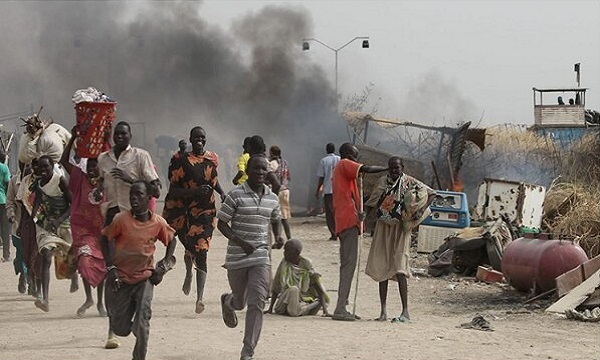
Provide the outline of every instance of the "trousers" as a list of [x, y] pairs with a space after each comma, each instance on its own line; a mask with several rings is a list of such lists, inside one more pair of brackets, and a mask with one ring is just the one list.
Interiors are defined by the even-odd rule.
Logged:
[[338, 298], [335, 313], [341, 313], [345, 311], [351, 288], [353, 278], [358, 258], [358, 234], [359, 230], [356, 226], [342, 231], [339, 235], [340, 247], [340, 268], [338, 292]]
[[3, 256], [3, 260], [10, 260], [10, 249], [11, 245], [10, 230], [10, 225], [8, 221], [6, 210], [6, 204], [0, 204], [0, 236], [2, 240]]
[[335, 218], [333, 206], [333, 194], [324, 194], [323, 199], [324, 197], [324, 204], [326, 219], [327, 226], [332, 238], [336, 238], [335, 233], [336, 235], [335, 228]]
[[132, 331], [136, 338], [136, 342], [133, 352], [133, 360], [145, 360], [147, 351], [151, 316], [152, 314], [151, 305], [154, 287], [148, 279], [135, 284], [128, 284], [122, 283], [118, 291], [113, 291], [107, 286], [105, 293], [105, 298], [106, 306], [109, 318], [110, 329], [118, 336], [128, 336]]
[[270, 265], [257, 265], [251, 267], [236, 269], [228, 269], [228, 280], [232, 291], [230, 296], [228, 296], [228, 305], [235, 310], [242, 310], [247, 305], [243, 343], [241, 357], [252, 357], [259, 339], [262, 328], [263, 318], [263, 310], [268, 297], [270, 277]]

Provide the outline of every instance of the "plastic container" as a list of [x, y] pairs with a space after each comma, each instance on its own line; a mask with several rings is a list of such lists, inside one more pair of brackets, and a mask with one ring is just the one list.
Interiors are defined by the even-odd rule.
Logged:
[[110, 139], [113, 121], [116, 117], [116, 102], [80, 102], [75, 105], [76, 117], [76, 122], [79, 134], [79, 138], [75, 151], [78, 156], [84, 158], [97, 158], [100, 153], [110, 149]]
[[541, 293], [556, 288], [555, 278], [576, 267], [589, 259], [581, 247], [569, 240], [548, 240], [520, 238], [513, 241], [506, 247], [502, 259], [502, 271], [507, 282], [518, 290], [527, 291], [533, 289], [535, 293]]

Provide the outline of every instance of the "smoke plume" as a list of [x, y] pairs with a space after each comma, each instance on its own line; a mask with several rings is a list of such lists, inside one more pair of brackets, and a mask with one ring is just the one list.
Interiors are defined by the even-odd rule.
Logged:
[[[320, 66], [304, 59], [300, 47], [301, 39], [311, 35], [311, 20], [302, 9], [270, 6], [240, 19], [228, 33], [203, 17], [201, 4], [194, 2], [4, 2], [0, 3], [0, 45], [5, 51], [0, 60], [0, 114], [16, 114], [44, 105], [43, 118], [48, 116], [69, 129], [75, 121], [71, 96], [76, 89], [94, 86], [118, 101], [117, 118], [132, 123], [133, 143], [149, 150], [164, 176], [170, 155], [168, 150], [158, 149], [155, 140], [159, 135], [186, 139], [191, 126], [202, 125], [208, 133], [208, 148], [216, 151], [221, 157], [220, 172], [221, 182], [227, 189], [235, 172], [235, 160], [240, 155], [243, 138], [255, 134], [262, 135], [268, 145], [278, 144], [290, 165], [292, 176], [292, 201], [296, 210], [305, 208], [314, 183], [316, 163], [324, 151], [324, 143], [344, 140], [346, 133], [342, 122], [335, 113], [335, 93]], [[3, 129], [20, 131], [18, 119], [11, 119]]]

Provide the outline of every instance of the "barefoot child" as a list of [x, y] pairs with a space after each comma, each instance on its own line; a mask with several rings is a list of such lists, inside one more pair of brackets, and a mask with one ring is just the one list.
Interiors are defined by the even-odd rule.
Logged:
[[[48, 313], [49, 309], [48, 295], [49, 291], [50, 267], [53, 256], [60, 253], [67, 254], [72, 243], [69, 221], [71, 196], [66, 179], [53, 171], [54, 161], [48, 155], [43, 155], [38, 160], [40, 178], [32, 185], [35, 198], [32, 214], [36, 227], [36, 237], [38, 248], [41, 258], [41, 275], [40, 279], [41, 295], [35, 302], [35, 306]], [[71, 292], [73, 292], [74, 283], [77, 276], [75, 272], [71, 285]]]

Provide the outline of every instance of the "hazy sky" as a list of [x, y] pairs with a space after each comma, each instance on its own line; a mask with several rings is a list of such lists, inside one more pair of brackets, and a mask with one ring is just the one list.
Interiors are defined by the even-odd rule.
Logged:
[[[600, 1], [205, 1], [200, 12], [210, 22], [228, 30], [231, 24], [249, 12], [256, 12], [268, 5], [289, 6], [306, 10], [313, 22], [313, 32], [305, 34], [337, 48], [356, 36], [370, 36], [370, 49], [362, 49], [359, 40], [339, 52], [339, 88], [343, 97], [359, 92], [370, 83], [375, 84], [371, 107], [376, 103], [380, 115], [422, 122], [453, 123], [465, 120], [478, 120], [484, 112], [482, 125], [505, 123], [533, 124], [532, 87], [570, 87], [576, 85], [573, 64], [581, 61], [581, 86], [589, 88], [585, 107], [600, 110]], [[334, 84], [334, 52], [312, 42], [310, 51], [301, 52], [301, 39], [298, 39], [298, 57], [309, 57], [323, 66]], [[437, 104], [436, 111], [420, 111], [432, 103]]]

